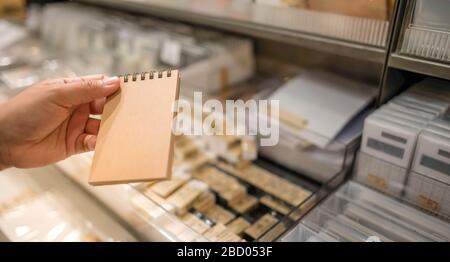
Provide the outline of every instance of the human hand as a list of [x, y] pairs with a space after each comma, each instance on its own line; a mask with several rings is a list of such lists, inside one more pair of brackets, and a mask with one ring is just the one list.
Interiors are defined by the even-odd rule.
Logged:
[[99, 120], [90, 118], [90, 115], [97, 115], [102, 113], [106, 97], [119, 90], [119, 77], [107, 78], [101, 74], [91, 76], [49, 80], [35, 84], [0, 106], [0, 170], [8, 167], [29, 168], [47, 165], [66, 158], [74, 154], [94, 150], [100, 122]]

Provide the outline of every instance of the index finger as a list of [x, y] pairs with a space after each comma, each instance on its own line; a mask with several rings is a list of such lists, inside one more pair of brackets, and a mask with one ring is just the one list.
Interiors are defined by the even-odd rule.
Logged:
[[52, 79], [44, 81], [44, 84], [50, 85], [55, 84], [59, 84], [63, 85], [64, 84], [80, 82], [84, 81], [95, 80], [101, 80], [105, 78], [106, 76], [103, 74], [97, 74], [93, 75], [82, 76], [72, 77], [62, 78]]

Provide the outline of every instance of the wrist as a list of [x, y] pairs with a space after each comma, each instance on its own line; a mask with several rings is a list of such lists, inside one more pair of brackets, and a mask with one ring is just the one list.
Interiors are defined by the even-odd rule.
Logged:
[[5, 104], [1, 104], [0, 107], [0, 171], [10, 167], [12, 166], [10, 163], [9, 158], [10, 160], [10, 155], [9, 150], [10, 152], [9, 145], [8, 147], [6, 136], [2, 130], [4, 130], [6, 125], [4, 119], [4, 110]]

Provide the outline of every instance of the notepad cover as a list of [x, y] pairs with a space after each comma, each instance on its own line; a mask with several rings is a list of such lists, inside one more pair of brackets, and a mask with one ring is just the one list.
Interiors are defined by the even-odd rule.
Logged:
[[173, 151], [172, 124], [175, 117], [172, 108], [174, 101], [178, 99], [179, 89], [179, 72], [175, 69], [169, 73], [164, 71], [162, 75], [155, 73], [152, 80], [149, 73], [144, 75], [144, 80], [141, 79], [141, 74], [137, 75], [135, 80], [130, 75], [127, 82], [124, 77], [120, 77], [120, 90], [108, 98], [105, 105], [98, 136], [89, 181], [90, 185], [102, 185], [137, 182], [170, 179]]

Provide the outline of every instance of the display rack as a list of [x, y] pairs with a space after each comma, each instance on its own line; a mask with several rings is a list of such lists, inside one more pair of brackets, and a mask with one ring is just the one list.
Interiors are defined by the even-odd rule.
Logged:
[[216, 0], [210, 1], [191, 1], [127, 0], [123, 1], [109, 0], [94, 1], [90, 0], [78, 0], [81, 2], [133, 12], [215, 28], [259, 38], [273, 40], [308, 48], [323, 52], [327, 52], [378, 63], [383, 63], [385, 58], [385, 49], [389, 28], [389, 21], [370, 19], [304, 10], [297, 10], [267, 6], [255, 5], [247, 1], [234, 0], [225, 2]]
[[[420, 77], [431, 76], [450, 80], [450, 70], [446, 32], [427, 29], [419, 29], [411, 25], [416, 1], [396, 0], [394, 16], [396, 21], [390, 21], [362, 18], [312, 11], [256, 5], [249, 1], [231, 0], [227, 1], [213, 0], [175, 0], [171, 1], [155, 0], [77, 0], [78, 3], [141, 15], [135, 20], [141, 22], [142, 15], [161, 18], [186, 24], [249, 36], [255, 43], [256, 51], [267, 56], [268, 51], [280, 51], [279, 46], [267, 45], [266, 40], [279, 44], [287, 44], [298, 51], [295, 55], [285, 51], [291, 59], [300, 58], [306, 60], [321, 60], [325, 63], [345, 65], [353, 70], [372, 68], [374, 64], [384, 70], [383, 78], [376, 91], [380, 94], [379, 104], [387, 102], [389, 97], [406, 87], [402, 81], [397, 81], [397, 73], [416, 74]], [[105, 205], [132, 228], [140, 239], [151, 241], [204, 241], [209, 240], [180, 219], [180, 217], [168, 211], [165, 206], [143, 193], [150, 185], [144, 184], [119, 185], [103, 187], [93, 187], [87, 184], [91, 157], [88, 153], [74, 157], [56, 164], [62, 171]], [[291, 165], [278, 161], [278, 165], [273, 162], [263, 160], [253, 161], [255, 165], [262, 166], [277, 176], [310, 191], [311, 195], [299, 204], [291, 205], [291, 209], [283, 214], [266, 207], [264, 211], [278, 220], [260, 236], [249, 239], [253, 241], [300, 240], [305, 241], [312, 236], [290, 238], [293, 232], [301, 231], [317, 234], [320, 228], [303, 228], [305, 223], [319, 217], [318, 222], [310, 223], [322, 226], [322, 217], [333, 220], [328, 213], [321, 215], [319, 203], [330, 203], [334, 201], [330, 194], [344, 182], [351, 171], [356, 149], [359, 145], [360, 133], [350, 141], [339, 146], [343, 153], [338, 163], [322, 181], [311, 181], [305, 170], [294, 172], [285, 168], [295, 169], [297, 165], [303, 165], [296, 160], [297, 155], [283, 156], [282, 160], [290, 160]], [[353, 182], [349, 183], [334, 194], [343, 199], [352, 198], [352, 192], [359, 196], [373, 195], [385, 199], [382, 195]], [[261, 83], [273, 80], [261, 76], [261, 68], [265, 67], [262, 62], [266, 57], [257, 57], [257, 73], [249, 80], [238, 83], [244, 88], [237, 88], [238, 93], [243, 90], [258, 89]], [[249, 189], [250, 196], [259, 198], [263, 194], [275, 197], [267, 191], [226, 170], [217, 168]], [[324, 59], [323, 54], [346, 57], [358, 62], [352, 64], [334, 59]], [[293, 75], [283, 72], [275, 77], [279, 84], [300, 73], [296, 70]], [[369, 240], [371, 234], [345, 240]], [[260, 218], [249, 215], [246, 218], [253, 223]], [[283, 70], [268, 67], [266, 71], [272, 73]], [[340, 215], [342, 210], [333, 210], [333, 215]], [[325, 161], [316, 161], [324, 167], [328, 167]], [[415, 46], [406, 42], [416, 39]], [[376, 70], [371, 70], [371, 76], [377, 76]], [[417, 33], [416, 30], [424, 30], [430, 33]], [[219, 167], [212, 161], [208, 166]], [[271, 152], [279, 157], [284, 153]], [[291, 140], [286, 140], [288, 145], [292, 145]], [[353, 75], [358, 75], [360, 71], [354, 71]], [[285, 233], [292, 229], [290, 236]], [[411, 206], [401, 207], [410, 210]], [[427, 45], [427, 51], [421, 46]], [[221, 194], [213, 192], [217, 197]], [[359, 67], [360, 62], [365, 64]]]
[[[96, 198], [90, 196], [78, 186], [74, 186], [73, 181], [65, 176], [53, 165], [41, 168], [24, 170], [12, 168], [2, 171], [1, 182], [4, 187], [0, 196], [2, 207], [0, 216], [1, 224], [0, 228], [3, 232], [7, 240], [16, 241], [74, 241], [78, 239], [84, 239], [84, 241], [136, 241], [135, 237], [125, 225], [117, 216], [98, 202]], [[42, 218], [42, 224], [36, 221]], [[37, 209], [43, 213], [36, 213]]]
[[432, 0], [432, 1], [413, 0], [409, 1], [403, 0], [400, 3], [402, 9], [397, 17], [397, 24], [392, 43], [393, 47], [392, 51], [389, 56], [388, 67], [399, 69], [450, 80], [450, 23], [446, 12], [441, 10], [446, 10], [450, 6], [447, 1]]
[[322, 242], [335, 242], [340, 241], [363, 242], [421, 241], [425, 242], [436, 241], [449, 241], [450, 235], [448, 223], [407, 205], [398, 200], [392, 199], [357, 183], [349, 181], [335, 192], [311, 212], [292, 230], [281, 238], [281, 241]]
[[396, 53], [390, 55], [388, 66], [399, 69], [427, 75], [450, 80], [450, 64], [441, 63], [434, 61], [424, 59], [415, 57], [412, 57]]

